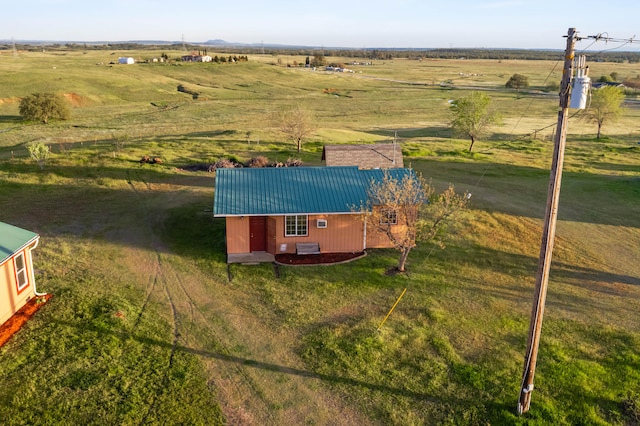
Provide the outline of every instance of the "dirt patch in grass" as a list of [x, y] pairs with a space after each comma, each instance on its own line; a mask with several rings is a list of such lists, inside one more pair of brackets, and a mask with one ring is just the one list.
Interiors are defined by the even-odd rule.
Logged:
[[18, 103], [20, 100], [20, 98], [16, 97], [12, 97], [10, 98], [0, 98], [0, 105], [5, 104], [11, 104]]
[[35, 297], [30, 300], [15, 314], [0, 327], [0, 347], [2, 347], [14, 334], [18, 332], [25, 323], [53, 296], [50, 294], [46, 294], [48, 295]]
[[84, 106], [88, 104], [88, 100], [82, 96], [78, 94], [74, 93], [65, 93], [63, 96], [69, 101], [72, 106], [76, 107], [80, 106]]

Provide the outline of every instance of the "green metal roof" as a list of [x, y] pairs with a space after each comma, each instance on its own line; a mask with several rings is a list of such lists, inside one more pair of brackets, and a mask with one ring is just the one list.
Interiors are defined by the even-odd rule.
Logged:
[[14, 254], [22, 249], [38, 238], [38, 234], [1, 222], [0, 223], [0, 264], [4, 263], [9, 258]]
[[[351, 213], [351, 206], [358, 206], [367, 200], [367, 190], [372, 179], [382, 179], [383, 171], [379, 169], [367, 170], [360, 170], [355, 166], [343, 167], [297, 167], [275, 168], [239, 168], [217, 169], [213, 212], [215, 217], [234, 216], [338, 213]], [[400, 177], [411, 170], [398, 168], [388, 170], [393, 176]]]

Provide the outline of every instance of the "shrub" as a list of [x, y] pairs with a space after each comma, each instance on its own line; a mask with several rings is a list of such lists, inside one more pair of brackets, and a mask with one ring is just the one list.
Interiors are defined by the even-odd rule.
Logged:
[[69, 119], [71, 115], [69, 103], [63, 96], [55, 93], [34, 93], [23, 98], [20, 103], [19, 110], [20, 115], [26, 120], [37, 120], [47, 124], [50, 118]]
[[268, 167], [269, 161], [266, 156], [258, 156], [250, 159], [248, 163], [247, 162], [247, 167], [254, 168]]
[[529, 81], [527, 76], [520, 74], [515, 74], [510, 77], [510, 78], [506, 84], [506, 88], [510, 88], [518, 90], [529, 87]]
[[189, 94], [192, 96], [192, 99], [196, 100], [199, 98], [200, 94], [199, 92], [192, 90], [188, 88], [182, 84], [179, 84], [177, 87], [177, 91], [184, 93]]
[[215, 171], [218, 168], [231, 168], [242, 167], [242, 165], [228, 158], [221, 158], [214, 163], [210, 166], [209, 167], [208, 171], [211, 172]]
[[285, 167], [299, 167], [303, 165], [303, 161], [301, 159], [295, 158], [288, 158], [285, 164]]
[[50, 149], [47, 145], [42, 142], [31, 142], [26, 145], [31, 158], [35, 160], [39, 166], [42, 171], [50, 155]]

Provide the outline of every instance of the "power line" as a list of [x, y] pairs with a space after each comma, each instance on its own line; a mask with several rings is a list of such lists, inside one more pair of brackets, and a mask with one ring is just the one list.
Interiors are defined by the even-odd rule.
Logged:
[[592, 39], [596, 41], [596, 42], [601, 41], [619, 43], [629, 44], [636, 43], [640, 43], [640, 40], [635, 39], [636, 35], [633, 36], [627, 39], [609, 37], [607, 32], [603, 33], [600, 33], [596, 35], [584, 37], [585, 38], [578, 37], [577, 40], [588, 39]]

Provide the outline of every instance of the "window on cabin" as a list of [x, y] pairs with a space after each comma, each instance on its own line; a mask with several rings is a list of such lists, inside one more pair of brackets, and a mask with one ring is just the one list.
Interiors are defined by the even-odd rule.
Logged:
[[383, 225], [396, 225], [397, 223], [397, 212], [394, 210], [389, 209], [385, 209], [384, 211], [383, 209], [380, 219], [380, 224]]
[[290, 216], [285, 216], [285, 236], [306, 236], [308, 229], [308, 215], [292, 215]]
[[27, 271], [24, 253], [20, 253], [14, 258], [14, 262], [16, 274], [17, 282], [17, 288], [19, 292], [23, 290], [28, 284]]

